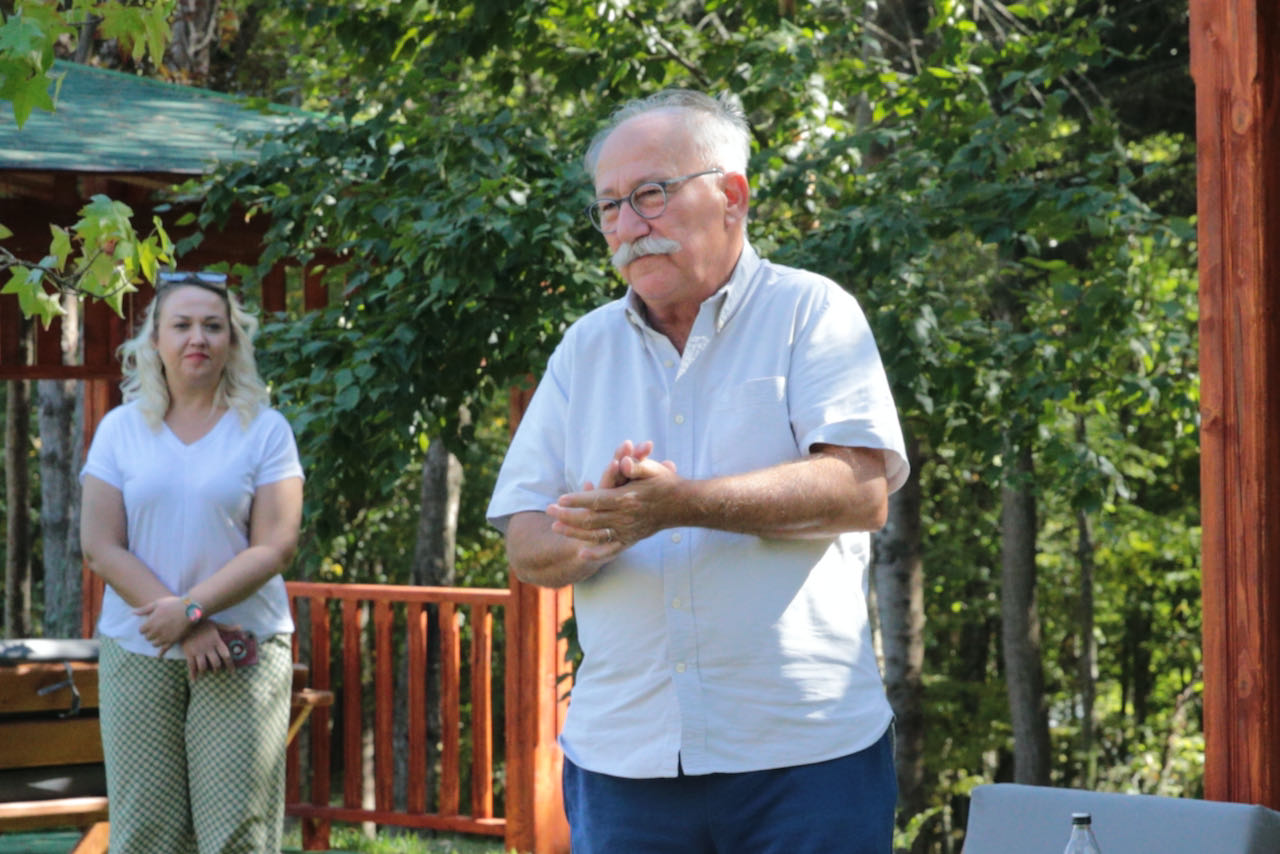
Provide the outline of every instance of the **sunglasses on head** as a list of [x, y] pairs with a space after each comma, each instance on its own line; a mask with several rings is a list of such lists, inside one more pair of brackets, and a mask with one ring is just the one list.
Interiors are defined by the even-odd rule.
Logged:
[[176, 271], [159, 272], [157, 285], [161, 287], [181, 285], [218, 286], [225, 288], [227, 280], [227, 274], [211, 272]]
[[225, 301], [229, 301], [227, 286], [227, 274], [212, 272], [178, 271], [159, 272], [156, 284], [156, 291], [160, 292], [172, 288], [184, 286], [194, 286], [219, 295]]

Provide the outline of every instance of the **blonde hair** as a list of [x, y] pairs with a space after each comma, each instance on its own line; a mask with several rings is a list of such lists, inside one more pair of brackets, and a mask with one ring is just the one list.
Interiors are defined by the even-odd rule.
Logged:
[[[177, 284], [172, 286], [161, 286], [146, 310], [142, 324], [135, 334], [118, 348], [124, 379], [121, 386], [124, 402], [138, 400], [141, 413], [154, 431], [159, 429], [171, 402], [163, 365], [155, 345], [159, 312], [168, 296], [181, 287], [197, 287], [191, 284]], [[230, 347], [227, 362], [215, 393], [214, 407], [224, 406], [237, 412], [243, 426], [247, 426], [262, 408], [269, 405], [269, 392], [257, 369], [252, 341], [260, 327], [257, 318], [243, 308], [237, 298], [222, 288], [203, 287], [221, 295], [227, 308], [230, 331]]]

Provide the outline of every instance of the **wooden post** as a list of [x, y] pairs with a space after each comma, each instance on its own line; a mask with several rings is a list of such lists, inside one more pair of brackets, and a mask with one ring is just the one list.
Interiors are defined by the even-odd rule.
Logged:
[[1196, 88], [1198, 162], [1202, 463], [1204, 710], [1206, 744], [1205, 794], [1208, 798], [1280, 807], [1280, 550], [1280, 9], [1275, 0], [1191, 0], [1191, 59]]
[[567, 612], [569, 590], [549, 590], [522, 583], [511, 576], [512, 599], [507, 609], [506, 732], [507, 756], [506, 847], [525, 854], [568, 854], [568, 825], [563, 811], [560, 778], [563, 757], [556, 743], [565, 705], [558, 697], [568, 687], [556, 684], [563, 669], [563, 645], [555, 636]]
[[[83, 383], [83, 424], [84, 450], [86, 454], [97, 428], [108, 411], [120, 403], [121, 397], [119, 386], [114, 380], [88, 379]], [[103, 580], [89, 569], [86, 561], [82, 566], [82, 585], [81, 632], [83, 637], [91, 638], [95, 635], [98, 618], [100, 614], [105, 586]]]
[[[556, 743], [568, 701], [561, 698], [569, 688], [559, 680], [567, 670], [564, 642], [557, 639], [558, 630], [571, 611], [571, 591], [540, 588], [522, 583], [510, 573], [511, 600], [506, 610], [506, 743], [507, 765], [506, 808], [506, 847], [525, 854], [566, 854], [569, 850], [568, 824], [564, 814], [560, 778], [563, 757]], [[513, 434], [532, 396], [533, 388], [511, 390], [510, 429]]]

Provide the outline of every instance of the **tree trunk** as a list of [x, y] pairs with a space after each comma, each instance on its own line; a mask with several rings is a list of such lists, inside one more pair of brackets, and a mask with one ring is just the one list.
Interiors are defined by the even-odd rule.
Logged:
[[31, 566], [32, 551], [29, 518], [30, 505], [28, 459], [30, 443], [29, 431], [30, 411], [30, 385], [28, 381], [9, 380], [6, 399], [5, 456], [6, 505], [5, 628], [8, 637], [30, 637], [33, 633], [31, 610], [32, 599]]
[[[80, 492], [78, 478], [83, 432], [82, 383], [71, 380], [41, 380], [37, 382], [38, 420], [41, 445], [39, 450], [44, 614], [44, 636], [49, 637], [77, 637], [80, 632], [82, 558], [79, 541]], [[63, 338], [62, 347], [64, 364], [75, 363], [79, 348], [78, 319], [79, 300], [69, 296], [62, 301], [67, 313], [62, 319]]]
[[455, 576], [455, 557], [456, 535], [462, 478], [461, 464], [438, 437], [429, 446], [423, 470], [420, 517], [411, 574], [412, 584], [448, 586], [453, 583]]
[[270, 0], [253, 0], [239, 13], [236, 34], [228, 49], [229, 57], [226, 61], [221, 61], [213, 73], [217, 78], [215, 87], [222, 91], [236, 91], [236, 78], [258, 36], [264, 15], [272, 13]]
[[[1079, 677], [1081, 689], [1081, 747], [1083, 763], [1083, 785], [1087, 790], [1095, 787], [1097, 775], [1097, 752], [1095, 744], [1094, 717], [1097, 677], [1097, 646], [1094, 636], [1094, 549], [1090, 520], [1085, 510], [1079, 509], [1077, 513], [1078, 544], [1077, 551], [1080, 573], [1079, 627], [1080, 639], [1079, 662]], [[1078, 434], [1083, 438], [1083, 423], [1081, 419]]]
[[872, 568], [880, 630], [886, 691], [896, 718], [896, 766], [899, 789], [899, 810], [904, 818], [916, 815], [925, 809], [923, 684], [924, 634], [923, 577], [921, 535], [921, 497], [918, 442], [909, 437], [907, 448], [912, 473], [901, 489], [890, 497], [888, 519], [885, 526], [875, 537], [875, 553]]
[[82, 560], [78, 537], [79, 519], [79, 494], [77, 472], [81, 433], [78, 383], [74, 381], [41, 380], [37, 383], [39, 428], [41, 441], [39, 456], [41, 492], [41, 520], [44, 590], [44, 634], [48, 637], [77, 637], [80, 629]]
[[209, 82], [211, 49], [218, 39], [219, 0], [179, 0], [175, 10], [171, 42], [166, 53], [166, 61], [172, 69], [178, 71], [181, 82], [197, 85], [205, 85]]
[[1036, 506], [1033, 480], [1034, 466], [1031, 450], [1028, 446], [1015, 447], [1012, 440], [1006, 440], [1005, 460], [1008, 471], [1002, 486], [1001, 537], [1002, 591], [1001, 595], [1002, 629], [1005, 669], [1014, 737], [1014, 776], [1017, 783], [1045, 785], [1049, 782], [1049, 738], [1041, 654], [1041, 638], [1036, 595]]
[[[456, 536], [462, 479], [462, 466], [440, 437], [431, 440], [423, 466], [420, 512], [410, 583], [416, 585], [451, 586], [455, 579]], [[441, 692], [441, 650], [437, 606], [428, 603], [427, 682], [427, 772], [428, 810], [433, 808], [438, 788], [436, 779], [437, 745], [442, 737]], [[403, 677], [397, 677], [396, 729], [396, 799], [404, 799], [407, 779], [408, 725], [404, 712], [407, 708], [407, 686]]]
[[[1133, 721], [1138, 726], [1145, 724], [1149, 714], [1150, 699], [1155, 680], [1151, 665], [1152, 661], [1151, 643], [1153, 631], [1153, 617], [1150, 609], [1135, 604], [1128, 609], [1125, 622], [1126, 645], [1129, 655], [1128, 675], [1129, 679], [1131, 712]], [[1139, 589], [1143, 596], [1150, 591]]]

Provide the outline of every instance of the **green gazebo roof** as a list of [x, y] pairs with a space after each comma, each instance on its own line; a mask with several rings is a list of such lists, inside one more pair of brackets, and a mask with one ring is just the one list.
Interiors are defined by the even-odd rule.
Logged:
[[307, 117], [302, 111], [272, 107], [269, 113], [252, 108], [243, 101], [224, 94], [58, 60], [52, 73], [64, 76], [54, 112], [34, 111], [20, 129], [8, 108], [0, 112], [0, 170], [27, 170], [125, 173], [130, 172], [197, 174], [207, 172], [214, 161], [245, 159], [249, 154], [243, 143], [237, 144], [237, 134], [277, 130]]

